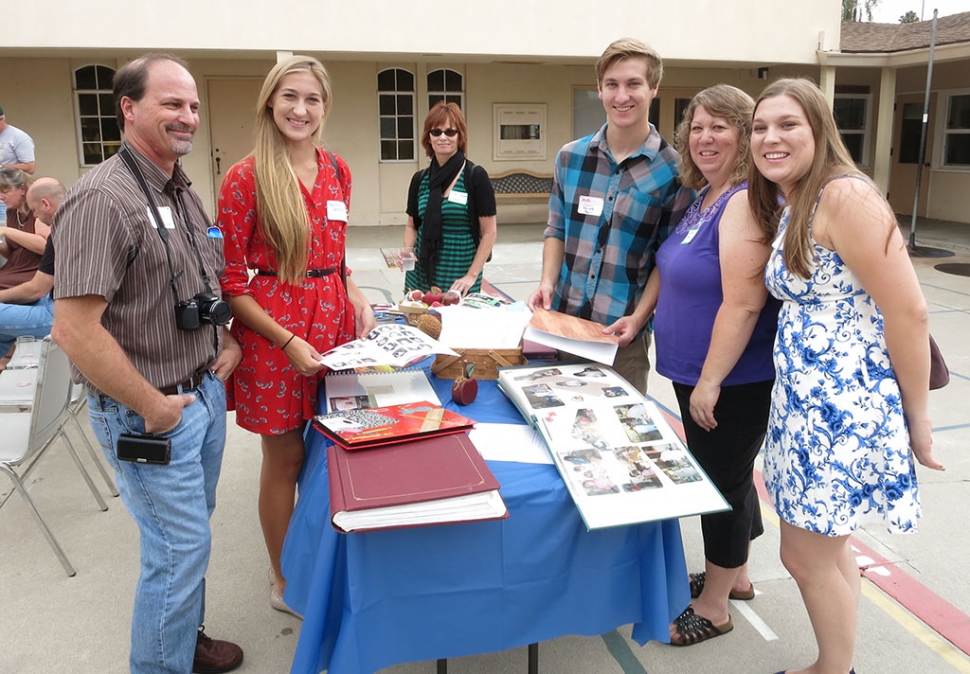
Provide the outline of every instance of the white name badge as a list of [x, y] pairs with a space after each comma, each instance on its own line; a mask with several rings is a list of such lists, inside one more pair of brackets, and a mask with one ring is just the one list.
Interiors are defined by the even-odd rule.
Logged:
[[347, 206], [344, 202], [336, 200], [329, 200], [327, 203], [327, 216], [328, 220], [347, 222], [348, 218]]
[[589, 196], [580, 196], [579, 201], [578, 212], [583, 215], [600, 216], [603, 211], [604, 201], [602, 198]]
[[461, 205], [467, 205], [468, 197], [468, 193], [452, 190], [447, 197], [448, 201]]
[[[164, 227], [171, 230], [175, 229], [175, 224], [173, 214], [171, 208], [167, 206], [161, 206], [157, 209], [160, 212]], [[152, 226], [157, 229], [157, 224], [155, 215], [155, 210], [149, 206], [147, 209], [147, 213]]]
[[700, 227], [700, 223], [690, 228], [682, 241], [681, 245], [688, 244], [691, 242], [698, 232]]

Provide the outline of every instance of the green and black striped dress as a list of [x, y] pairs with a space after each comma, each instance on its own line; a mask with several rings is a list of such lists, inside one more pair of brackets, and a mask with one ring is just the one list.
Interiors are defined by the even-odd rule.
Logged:
[[[416, 289], [427, 291], [432, 286], [437, 286], [443, 290], [448, 290], [456, 279], [463, 277], [468, 271], [474, 259], [478, 247], [474, 238], [466, 204], [460, 204], [448, 199], [442, 199], [442, 226], [443, 244], [433, 278], [427, 279], [418, 261], [414, 270], [406, 273], [405, 280], [405, 290]], [[426, 174], [420, 184], [418, 195], [418, 213], [422, 223], [425, 219], [429, 192], [429, 178]], [[465, 184], [466, 171], [463, 170], [451, 191], [468, 194]], [[420, 260], [422, 233], [419, 228], [415, 245], [416, 257]], [[481, 288], [482, 273], [468, 292], [479, 292]]]

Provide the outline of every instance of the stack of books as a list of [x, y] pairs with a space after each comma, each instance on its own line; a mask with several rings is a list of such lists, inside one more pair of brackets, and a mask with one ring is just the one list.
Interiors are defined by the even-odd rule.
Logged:
[[[498, 519], [509, 516], [499, 492], [499, 485], [466, 432], [475, 426], [472, 420], [426, 400], [389, 406], [342, 410], [314, 417], [314, 427], [332, 442], [327, 448], [332, 525], [340, 531], [353, 532]], [[327, 377], [328, 390], [332, 378]]]

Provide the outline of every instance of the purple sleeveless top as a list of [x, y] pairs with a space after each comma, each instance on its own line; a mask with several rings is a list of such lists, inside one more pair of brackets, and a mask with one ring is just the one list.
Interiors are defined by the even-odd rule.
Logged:
[[[702, 211], [701, 205], [709, 187], [704, 188], [673, 233], [664, 242], [657, 253], [656, 262], [661, 278], [661, 288], [654, 320], [657, 371], [674, 382], [687, 385], [696, 385], [709, 349], [715, 317], [723, 300], [719, 254], [719, 223], [724, 210], [732, 195], [747, 188], [746, 182], [725, 191], [711, 206]], [[745, 384], [774, 379], [775, 374], [772, 357], [780, 301], [769, 295], [747, 346], [733, 369], [723, 382], [722, 386]]]

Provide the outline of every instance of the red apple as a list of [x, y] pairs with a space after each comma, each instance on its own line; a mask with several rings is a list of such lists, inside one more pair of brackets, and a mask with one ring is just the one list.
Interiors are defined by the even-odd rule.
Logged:
[[458, 291], [450, 290], [443, 294], [442, 301], [445, 306], [449, 306], [457, 304], [461, 301], [461, 295]]
[[445, 306], [439, 301], [433, 301], [429, 306], [433, 308], [434, 308]]
[[458, 405], [467, 405], [471, 403], [476, 399], [478, 391], [478, 382], [474, 379], [465, 379], [454, 382], [452, 389], [452, 398]]

